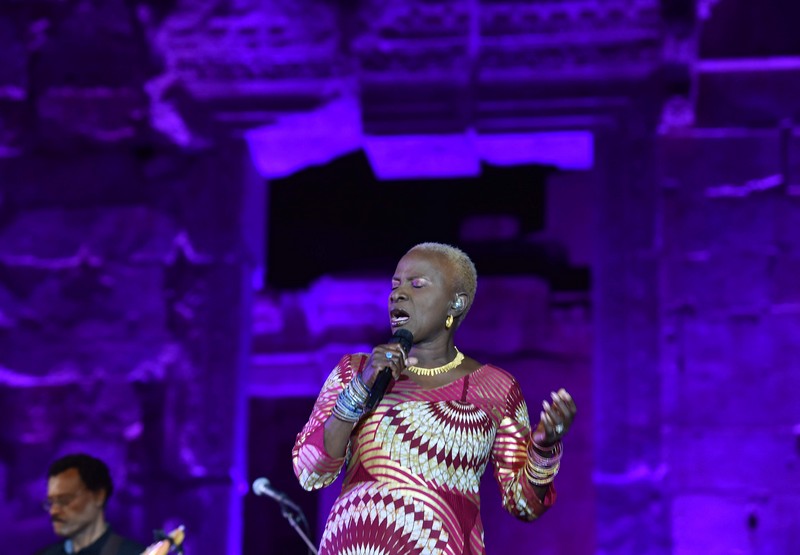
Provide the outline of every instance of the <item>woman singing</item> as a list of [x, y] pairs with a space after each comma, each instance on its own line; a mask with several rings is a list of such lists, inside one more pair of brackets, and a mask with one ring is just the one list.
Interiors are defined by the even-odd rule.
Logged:
[[[477, 283], [476, 269], [467, 255], [453, 246], [425, 242], [410, 249], [397, 264], [388, 301], [389, 321], [394, 333], [403, 328], [414, 336], [409, 354], [400, 343], [379, 344], [369, 353], [344, 355], [323, 386], [310, 418], [298, 436], [292, 454], [295, 473], [304, 489], [315, 490], [333, 483], [343, 466], [347, 469], [342, 490], [328, 517], [320, 548], [321, 555], [406, 554], [476, 555], [485, 553], [479, 503], [479, 484], [488, 462], [492, 462], [505, 509], [520, 520], [533, 521], [553, 504], [556, 496], [553, 481], [559, 469], [563, 438], [572, 424], [577, 409], [571, 397], [563, 388], [542, 403], [538, 424], [531, 430], [527, 408], [517, 381], [503, 369], [474, 360], [457, 349], [453, 337], [474, 301]], [[379, 372], [388, 366], [394, 379], [381, 401], [370, 411], [364, 409]]]

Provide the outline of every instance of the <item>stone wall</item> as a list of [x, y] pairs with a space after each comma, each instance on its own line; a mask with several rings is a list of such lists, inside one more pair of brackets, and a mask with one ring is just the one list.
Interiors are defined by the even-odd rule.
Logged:
[[[256, 129], [281, 130], [253, 151], [264, 176], [279, 177], [364, 146], [370, 137], [446, 135], [453, 150], [499, 136], [523, 152], [536, 131], [579, 131], [594, 143], [593, 157], [580, 156], [594, 191], [549, 200], [557, 213], [574, 203], [594, 218], [592, 247], [561, 219], [555, 227], [593, 271], [591, 311], [541, 291], [529, 282], [503, 282], [532, 312], [520, 316], [501, 291], [486, 296], [503, 307], [504, 328], [489, 315], [473, 314], [475, 330], [493, 340], [486, 357], [549, 383], [574, 380], [584, 402], [571, 468], [565, 459], [564, 513], [551, 513], [541, 552], [647, 554], [711, 552], [778, 553], [798, 551], [797, 349], [800, 217], [796, 94], [800, 51], [791, 24], [800, 15], [795, 2], [730, 0], [672, 2], [615, 0], [436, 2], [196, 1], [12, 1], [0, 5], [0, 534], [9, 546], [45, 544], [47, 523], [37, 506], [48, 461], [72, 448], [96, 451], [110, 461], [120, 487], [109, 511], [120, 529], [146, 541], [152, 528], [187, 523], [192, 553], [238, 553], [242, 542], [241, 501], [245, 483], [245, 383], [254, 399], [308, 395], [340, 349], [380, 340], [371, 303], [336, 292], [336, 280], [320, 279], [309, 294], [356, 313], [339, 344], [315, 327], [327, 317], [299, 291], [269, 291], [251, 304], [251, 279], [262, 285], [265, 199], [238, 136]], [[536, 538], [489, 514], [495, 548], [517, 550]], [[509, 222], [507, 215], [476, 215], [481, 222]], [[539, 382], [525, 380], [526, 394], [540, 397]], [[256, 341], [250, 345], [250, 308], [255, 307]], [[448, 176], [440, 156], [431, 156], [439, 177]], [[542, 162], [524, 151], [514, 163]], [[529, 341], [531, 325], [549, 341]], [[471, 152], [468, 165], [477, 168], [486, 160]], [[575, 525], [587, 532], [586, 541], [575, 539]], [[591, 356], [581, 349], [594, 337]]]
[[44, 498], [47, 466], [57, 455], [86, 450], [108, 461], [118, 488], [109, 508], [113, 525], [146, 543], [152, 539], [151, 530], [185, 523], [192, 533], [191, 545], [208, 545], [196, 552], [219, 553], [228, 550], [229, 529], [238, 530], [234, 482], [241, 462], [243, 411], [244, 350], [249, 332], [247, 269], [250, 265], [243, 249], [241, 221], [247, 154], [240, 144], [192, 153], [158, 146], [149, 151], [127, 145], [99, 147], [69, 154], [32, 152], [0, 160], [3, 217], [0, 226], [0, 430], [2, 476], [6, 477], [1, 504], [12, 527], [3, 526], [4, 539], [29, 551], [50, 541], [49, 523], [38, 502]]
[[[668, 495], [673, 553], [791, 553], [800, 549], [797, 476], [800, 457], [796, 439], [800, 410], [796, 400], [800, 376], [797, 337], [800, 330], [800, 282], [797, 278], [800, 223], [797, 177], [800, 166], [796, 100], [789, 98], [800, 77], [797, 61], [800, 49], [785, 26], [798, 15], [798, 5], [771, 1], [756, 10], [738, 0], [699, 4], [694, 37], [698, 47], [689, 94], [692, 125], [667, 126], [658, 137], [659, 192], [660, 364], [664, 479]], [[760, 471], [748, 472], [750, 453], [758, 453]]]
[[[771, 130], [716, 129], [666, 134], [658, 143], [663, 157], [662, 206], [662, 340], [661, 376], [664, 386], [664, 465], [671, 494], [674, 553], [719, 552], [790, 553], [798, 549], [800, 493], [796, 480], [800, 463], [796, 425], [800, 418], [800, 407], [796, 401], [800, 383], [800, 349], [796, 340], [800, 331], [800, 281], [797, 274], [800, 249], [800, 203], [796, 178], [799, 158], [797, 135]], [[793, 156], [785, 176], [780, 153], [788, 150]], [[760, 471], [753, 473], [748, 460], [752, 453], [758, 453]]]

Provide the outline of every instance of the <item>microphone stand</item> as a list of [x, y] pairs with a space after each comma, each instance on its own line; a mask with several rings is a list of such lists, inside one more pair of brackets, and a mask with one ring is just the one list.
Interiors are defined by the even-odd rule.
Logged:
[[281, 509], [282, 516], [287, 520], [292, 527], [305, 543], [312, 555], [317, 555], [318, 551], [313, 543], [310, 539], [301, 525], [303, 523], [308, 526], [306, 519], [301, 510], [297, 506], [297, 512], [293, 512], [291, 506], [287, 503], [283, 502], [279, 502]]
[[310, 534], [309, 525], [301, 507], [296, 504], [288, 498], [285, 494], [274, 489], [267, 478], [262, 477], [255, 480], [252, 485], [253, 492], [258, 496], [264, 496], [269, 497], [278, 502], [280, 506], [282, 516], [287, 519], [291, 526], [301, 538], [307, 546], [310, 554], [317, 555], [318, 552], [315, 546], [308, 536]]

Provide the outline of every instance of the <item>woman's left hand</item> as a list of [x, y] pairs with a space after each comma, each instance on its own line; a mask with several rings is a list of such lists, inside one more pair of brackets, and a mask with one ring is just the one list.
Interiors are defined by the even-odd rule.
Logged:
[[533, 439], [536, 444], [543, 447], [550, 447], [566, 435], [572, 425], [577, 409], [574, 401], [571, 396], [565, 389], [561, 388], [558, 392], [551, 392], [551, 401], [543, 401], [542, 405], [543, 409], [540, 413], [540, 420], [533, 434]]

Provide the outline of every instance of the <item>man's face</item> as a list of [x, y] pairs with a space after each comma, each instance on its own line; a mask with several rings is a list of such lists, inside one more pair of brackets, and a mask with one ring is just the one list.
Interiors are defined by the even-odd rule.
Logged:
[[49, 511], [54, 531], [59, 537], [72, 537], [81, 532], [102, 517], [105, 491], [93, 492], [89, 491], [81, 479], [77, 469], [72, 468], [49, 478], [47, 492], [47, 500], [50, 505]]

